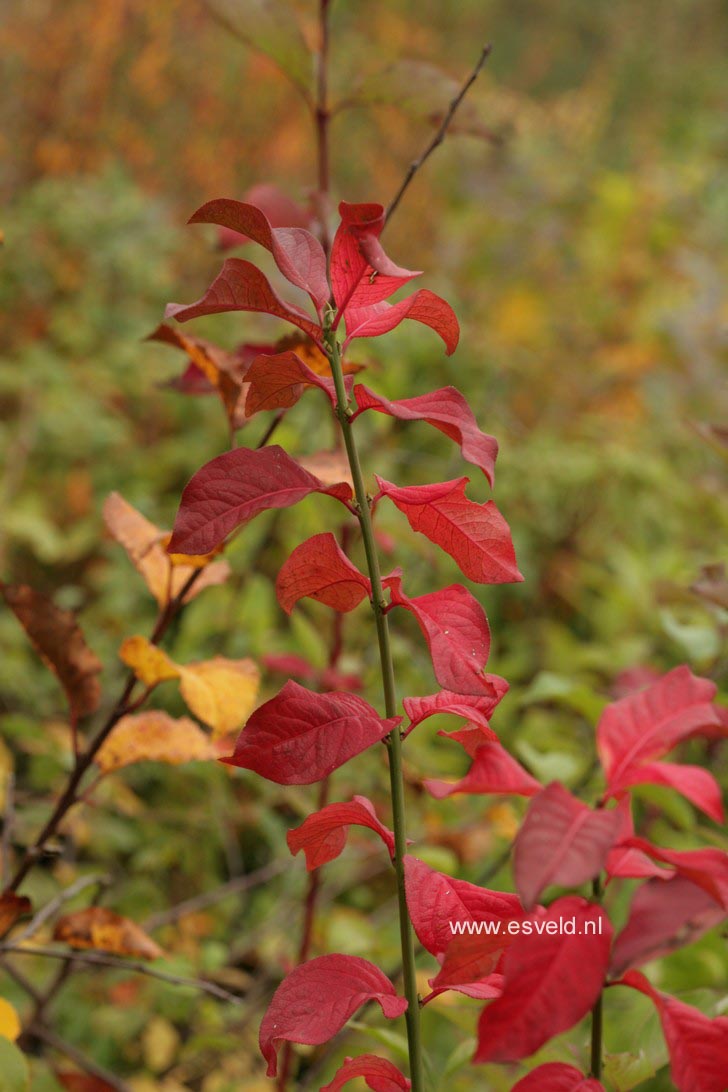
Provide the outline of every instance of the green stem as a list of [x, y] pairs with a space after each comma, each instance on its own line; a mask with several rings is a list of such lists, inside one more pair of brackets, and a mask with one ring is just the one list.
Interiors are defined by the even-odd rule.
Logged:
[[[337, 416], [340, 421], [353, 482], [372, 592], [372, 600], [379, 650], [386, 717], [395, 717], [397, 706], [393, 665], [387, 616], [369, 498], [367, 494], [352, 424], [342, 369], [340, 347], [334, 336], [327, 339], [327, 349], [337, 396]], [[397, 886], [404, 987], [408, 1005], [406, 1019], [412, 1092], [424, 1092], [424, 1077], [420, 1025], [420, 1003], [417, 989], [413, 937], [405, 893], [404, 857], [407, 851], [406, 825], [402, 763], [402, 741], [398, 728], [387, 736], [393, 822], [395, 838], [395, 869]]]
[[[602, 1070], [603, 1042], [603, 991], [602, 989], [592, 1009], [591, 1022], [591, 1050], [590, 1075], [597, 1080], [601, 1080]], [[600, 878], [596, 877], [593, 882], [592, 889], [594, 898], [601, 903], [602, 890]]]

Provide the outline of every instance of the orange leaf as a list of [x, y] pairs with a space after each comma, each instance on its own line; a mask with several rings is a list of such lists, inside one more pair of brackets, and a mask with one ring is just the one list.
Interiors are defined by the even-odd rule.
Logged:
[[209, 760], [217, 755], [210, 738], [190, 719], [186, 717], [176, 719], [161, 711], [149, 711], [127, 716], [119, 721], [97, 753], [95, 762], [105, 774], [141, 761], [154, 761], [172, 765], [179, 765], [191, 761]]
[[103, 668], [101, 662], [88, 646], [74, 614], [56, 607], [50, 600], [26, 585], [4, 585], [0, 586], [5, 600], [20, 622], [34, 647], [48, 667], [55, 673], [65, 691], [74, 720], [92, 714], [98, 707], [101, 691], [97, 676]]
[[[192, 574], [200, 565], [201, 558], [186, 558], [186, 564], [175, 564], [166, 552], [164, 543], [167, 534], [149, 521], [118, 493], [113, 493], [108, 496], [104, 506], [104, 519], [113, 538], [122, 545], [160, 607], [165, 607], [171, 598], [179, 594]], [[229, 575], [230, 569], [226, 561], [208, 563], [182, 601], [187, 603], [206, 587], [223, 583]]]
[[236, 418], [236, 409], [243, 393], [241, 364], [235, 357], [208, 341], [183, 334], [176, 328], [162, 324], [147, 338], [180, 348], [203, 374], [219, 394], [229, 421], [233, 424]]
[[137, 925], [129, 919], [103, 907], [91, 907], [71, 913], [60, 918], [54, 930], [53, 939], [66, 943], [73, 948], [98, 950], [113, 954], [151, 960], [158, 958], [164, 954], [162, 949]]
[[5, 936], [20, 917], [28, 914], [31, 910], [31, 900], [24, 896], [19, 896], [12, 892], [5, 892], [0, 897], [0, 938]]

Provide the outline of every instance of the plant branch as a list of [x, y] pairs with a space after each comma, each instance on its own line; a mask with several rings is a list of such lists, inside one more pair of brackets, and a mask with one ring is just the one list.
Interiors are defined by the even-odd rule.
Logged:
[[[362, 472], [343, 375], [340, 345], [329, 329], [326, 339], [327, 351], [337, 395], [337, 414], [343, 434], [353, 482], [372, 592], [372, 605], [377, 633], [386, 717], [396, 716], [396, 695], [393, 662], [380, 568], [369, 501]], [[404, 867], [404, 857], [407, 851], [407, 842], [402, 763], [402, 742], [399, 730], [395, 729], [387, 738], [395, 847], [394, 865], [396, 874], [404, 985], [408, 1006], [406, 1018], [412, 1092], [423, 1092], [424, 1084], [422, 1049], [420, 1034], [420, 1010], [416, 978], [413, 935], [406, 901]]]
[[411, 163], [399, 188], [386, 210], [385, 219], [385, 225], [399, 205], [405, 193], [418, 172], [438, 146], [443, 143], [449, 128], [459, 107], [481, 71], [493, 48], [490, 44], [486, 44], [483, 48], [476, 64], [451, 102], [437, 131], [420, 155]]
[[[602, 1070], [603, 1048], [603, 1000], [604, 992], [602, 988], [593, 1007], [591, 1017], [591, 1038], [590, 1075], [597, 1080], [601, 1080]], [[602, 889], [600, 877], [595, 877], [592, 886], [592, 892], [596, 901], [601, 903]]]
[[268, 882], [283, 871], [286, 866], [282, 861], [273, 861], [247, 874], [234, 877], [216, 888], [192, 897], [148, 917], [141, 925], [146, 932], [175, 922], [186, 915], [200, 911], [219, 902], [232, 895], [241, 893]]
[[51, 900], [38, 912], [21, 932], [13, 937], [14, 944], [20, 944], [34, 936], [46, 921], [50, 919], [61, 907], [65, 902], [69, 901], [86, 888], [93, 885], [106, 886], [111, 882], [110, 877], [98, 875], [87, 875], [81, 877]]
[[330, 184], [330, 154], [329, 127], [331, 115], [328, 99], [328, 73], [330, 38], [329, 16], [330, 12], [330, 0], [319, 0], [319, 48], [317, 56], [316, 87], [316, 101], [314, 113], [316, 132], [317, 172], [317, 199], [319, 207], [320, 231], [321, 243], [328, 256], [331, 242], [328, 225], [328, 207]]
[[243, 998], [226, 990], [212, 982], [180, 976], [153, 968], [144, 963], [98, 952], [59, 949], [50, 946], [18, 945], [11, 943], [1, 943], [0, 953], [49, 958], [76, 963], [80, 965], [102, 966], [150, 977], [176, 986], [192, 988], [206, 993], [223, 1001], [241, 1005]]
[[35, 1024], [24, 1033], [40, 1040], [57, 1052], [63, 1055], [72, 1061], [87, 1074], [98, 1079], [119, 1092], [132, 1092], [131, 1086], [117, 1077], [109, 1071], [95, 1063], [71, 1044], [57, 1035], [42, 1024]]

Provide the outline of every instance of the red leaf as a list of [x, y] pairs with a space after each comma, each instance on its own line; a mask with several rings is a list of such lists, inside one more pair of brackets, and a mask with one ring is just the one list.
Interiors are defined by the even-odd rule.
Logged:
[[716, 822], [723, 823], [725, 818], [721, 790], [713, 775], [702, 767], [664, 762], [644, 762], [625, 768], [619, 780], [619, 790], [609, 793], [616, 796], [618, 792], [635, 785], [646, 784], [665, 785], [675, 789]]
[[326, 486], [296, 463], [281, 447], [275, 445], [256, 450], [240, 447], [224, 453], [204, 465], [192, 478], [184, 489], [168, 549], [169, 553], [204, 554], [212, 552], [223, 542], [228, 534], [264, 510], [291, 506], [314, 492], [329, 494], [344, 502], [352, 495], [349, 485]]
[[363, 1077], [369, 1088], [376, 1092], [397, 1092], [411, 1089], [411, 1082], [390, 1062], [369, 1053], [352, 1058], [348, 1056], [330, 1083], [321, 1087], [320, 1092], [337, 1092], [350, 1081], [358, 1077]]
[[355, 796], [351, 802], [332, 803], [307, 817], [303, 824], [287, 833], [287, 845], [294, 856], [303, 848], [308, 872], [312, 871], [340, 855], [345, 845], [349, 826], [356, 825], [369, 828], [380, 836], [392, 857], [394, 856], [394, 834], [379, 821], [371, 801], [362, 796]]
[[459, 339], [459, 324], [454, 312], [447, 302], [428, 289], [421, 289], [395, 304], [380, 302], [359, 309], [347, 308], [346, 313], [347, 338], [344, 343], [344, 349], [353, 338], [379, 336], [392, 330], [407, 318], [418, 321], [434, 330], [444, 342], [447, 355], [451, 355], [457, 347]]
[[671, 880], [653, 879], [638, 888], [633, 898], [627, 923], [615, 940], [609, 973], [616, 977], [629, 968], [670, 953], [693, 942], [725, 918], [725, 912], [709, 894], [686, 878], [678, 876]]
[[221, 271], [202, 297], [190, 305], [168, 304], [164, 316], [184, 322], [197, 317], [234, 311], [261, 312], [283, 319], [304, 331], [316, 344], [321, 345], [321, 328], [301, 309], [282, 300], [273, 289], [265, 276], [255, 265], [242, 259], [230, 258], [225, 261]]
[[381, 719], [373, 708], [360, 697], [346, 693], [335, 692], [320, 694], [309, 691], [290, 680], [276, 696], [258, 708], [249, 719], [238, 739], [234, 753], [230, 758], [223, 759], [227, 764], [250, 769], [279, 784], [311, 784], [323, 778], [374, 743], [382, 739], [400, 723], [401, 718]]
[[467, 577], [479, 583], [492, 584], [521, 581], [523, 577], [518, 570], [509, 527], [492, 501], [482, 505], [471, 501], [465, 495], [464, 488], [469, 479], [465, 478], [429, 485], [400, 488], [377, 476], [377, 482], [381, 490], [406, 516], [413, 530], [421, 533], [451, 556]]
[[654, 878], [671, 879], [675, 873], [671, 870], [663, 868], [656, 864], [641, 850], [625, 845], [618, 845], [609, 851], [605, 865], [605, 870], [610, 878]]
[[398, 996], [392, 983], [376, 966], [362, 958], [342, 955], [324, 955], [299, 965], [285, 978], [276, 991], [260, 1026], [259, 1041], [261, 1051], [267, 1062], [267, 1077], [277, 1076], [277, 1049], [280, 1042], [287, 1041], [310, 1045], [320, 1045], [331, 1039], [363, 1004], [373, 1000], [379, 1003], [386, 1018], [392, 1019], [402, 1015], [408, 1006], [406, 1000]]
[[[251, 187], [244, 195], [246, 202], [260, 209], [274, 227], [297, 227], [310, 228], [314, 220], [313, 215], [273, 184], [261, 183]], [[223, 226], [218, 233], [218, 244], [220, 249], [224, 250], [251, 242], [249, 237]]]
[[350, 308], [358, 308], [370, 306], [388, 298], [401, 286], [420, 274], [397, 266], [388, 259], [379, 242], [379, 236], [384, 226], [384, 208], [377, 203], [351, 204], [342, 201], [339, 206], [341, 221], [333, 242], [331, 257], [331, 278], [336, 305], [342, 313], [348, 314]]
[[498, 976], [498, 984], [494, 987], [489, 980], [494, 973], [504, 951], [515, 938], [515, 934], [508, 933], [506, 919], [493, 924], [500, 927], [492, 932], [464, 933], [453, 937], [447, 947], [441, 968], [437, 976], [430, 980], [430, 984], [434, 990], [450, 989], [457, 986], [481, 984], [485, 986], [492, 996], [499, 996], [503, 986], [502, 977]]
[[370, 408], [400, 420], [409, 421], [421, 420], [431, 425], [459, 444], [463, 457], [483, 471], [492, 487], [494, 478], [495, 462], [498, 450], [498, 444], [495, 438], [484, 433], [479, 429], [471, 409], [464, 397], [456, 388], [450, 386], [413, 398], [391, 401], [379, 395], [362, 385], [356, 385], [354, 391], [359, 413]]
[[281, 606], [289, 615], [297, 601], [306, 596], [310, 597], [340, 612], [352, 611], [364, 598], [371, 595], [371, 586], [369, 581], [348, 558], [332, 533], [326, 532], [314, 536], [296, 547], [280, 570], [276, 583], [276, 595]]
[[728, 1075], [728, 1017], [721, 1016], [711, 1019], [699, 1010], [653, 988], [644, 975], [636, 971], [631, 971], [618, 983], [638, 990], [648, 996], [657, 1008], [670, 1055], [670, 1069], [672, 1080], [678, 1092], [725, 1092]]
[[402, 593], [400, 577], [392, 576], [383, 581], [391, 590], [392, 604], [403, 607], [413, 613], [428, 644], [436, 679], [441, 686], [463, 695], [491, 696], [492, 691], [490, 677], [483, 674], [490, 648], [490, 632], [484, 609], [471, 593], [461, 585], [451, 585], [439, 591], [412, 598]]
[[[568, 896], [553, 903], [545, 914], [520, 923], [523, 931], [528, 923], [534, 927], [531, 934], [522, 931], [506, 950], [503, 962], [504, 987], [502, 995], [486, 1007], [480, 1018], [475, 1062], [500, 1062], [517, 1061], [533, 1053], [552, 1037], [572, 1027], [591, 1009], [602, 989], [608, 962], [612, 928], [604, 909], [576, 896]], [[557, 930], [566, 924], [574, 926], [574, 932], [566, 934]], [[555, 931], [547, 932], [552, 923]]]
[[597, 747], [607, 778], [607, 796], [614, 796], [634, 782], [634, 767], [661, 758], [680, 742], [696, 735], [727, 734], [717, 710], [711, 703], [716, 693], [716, 686], [708, 680], [695, 677], [685, 665], [672, 670], [648, 688], [621, 699], [607, 706], [597, 726]]
[[572, 1066], [562, 1063], [546, 1063], [533, 1070], [513, 1086], [512, 1092], [604, 1092], [603, 1086], [598, 1080], [584, 1076], [581, 1072]]
[[[246, 380], [249, 384], [245, 405], [246, 416], [251, 416], [259, 411], [291, 407], [298, 401], [306, 387], [314, 386], [324, 391], [334, 406], [337, 399], [332, 379], [316, 374], [294, 351], [287, 351], [272, 355], [258, 355], [246, 373]], [[350, 388], [353, 380], [350, 376], [345, 378], [345, 385]]]
[[558, 782], [552, 782], [535, 797], [530, 806], [514, 844], [514, 875], [516, 886], [527, 910], [533, 906], [544, 889], [551, 884], [577, 886], [595, 877], [602, 871], [609, 851], [619, 835], [622, 821], [618, 811], [593, 810], [578, 800]]
[[507, 751], [498, 741], [487, 741], [476, 748], [472, 766], [465, 777], [453, 783], [425, 778], [422, 785], [438, 800], [457, 793], [478, 794], [511, 794], [527, 796], [533, 796], [541, 791], [541, 784], [527, 772]]
[[423, 721], [432, 716], [446, 714], [459, 716], [478, 726], [480, 730], [481, 742], [484, 738], [497, 739], [495, 733], [490, 729], [488, 718], [508, 689], [508, 683], [497, 675], [485, 675], [484, 680], [490, 687], [490, 694], [484, 695], [458, 694], [448, 690], [442, 690], [433, 695], [405, 698], [403, 702], [404, 708], [410, 721], [406, 734], [410, 732]]
[[717, 848], [708, 848], [695, 850], [679, 851], [659, 847], [642, 838], [631, 838], [627, 844], [648, 856], [672, 866], [676, 872], [707, 892], [707, 893], [728, 912], [728, 853]]
[[455, 936], [451, 922], [498, 921], [519, 916], [522, 912], [520, 901], [515, 895], [493, 891], [433, 870], [417, 858], [407, 855], [404, 859], [408, 909], [417, 937], [428, 952], [437, 957], [443, 955]]
[[218, 199], [206, 203], [194, 213], [189, 222], [216, 224], [245, 236], [258, 243], [271, 253], [280, 271], [288, 281], [308, 293], [319, 313], [328, 299], [330, 294], [326, 272], [326, 257], [322, 247], [316, 238], [303, 228], [286, 226], [273, 228], [264, 212], [253, 205], [228, 199]]

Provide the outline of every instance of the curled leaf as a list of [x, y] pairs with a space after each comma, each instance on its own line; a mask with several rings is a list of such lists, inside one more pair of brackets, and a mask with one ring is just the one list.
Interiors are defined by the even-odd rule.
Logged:
[[53, 939], [65, 943], [75, 949], [90, 949], [148, 960], [159, 958], [164, 954], [161, 948], [137, 925], [131, 920], [103, 907], [90, 907], [59, 918], [54, 930]]
[[335, 954], [322, 956], [299, 965], [286, 977], [276, 991], [260, 1026], [259, 1039], [260, 1049], [267, 1063], [267, 1076], [274, 1077], [277, 1073], [277, 1050], [280, 1043], [286, 1041], [310, 1045], [319, 1045], [331, 1039], [363, 1004], [370, 1001], [377, 1001], [385, 1016], [392, 1019], [402, 1015], [407, 1007], [407, 1000], [398, 996], [390, 980], [373, 964], [362, 958]]
[[451, 585], [439, 591], [409, 598], [402, 590], [401, 579], [397, 576], [390, 576], [383, 581], [391, 591], [392, 605], [404, 607], [414, 615], [427, 642], [436, 679], [441, 686], [462, 695], [492, 696], [493, 688], [488, 676], [483, 674], [490, 650], [490, 631], [485, 613], [481, 605], [467, 589], [460, 585]]
[[494, 480], [495, 462], [499, 446], [495, 438], [484, 433], [479, 429], [473, 413], [463, 395], [451, 385], [417, 397], [391, 401], [377, 394], [365, 386], [356, 384], [354, 394], [359, 412], [371, 409], [402, 421], [423, 421], [437, 429], [459, 444], [463, 457], [481, 469], [492, 486]]
[[32, 906], [30, 899], [25, 896], [19, 896], [11, 891], [4, 891], [0, 897], [0, 939], [4, 937], [20, 918], [30, 913]]
[[379, 821], [371, 801], [362, 796], [355, 796], [351, 802], [333, 803], [308, 816], [304, 823], [287, 833], [287, 845], [294, 856], [303, 849], [305, 855], [307, 870], [311, 871], [336, 858], [342, 851], [346, 843], [348, 828], [353, 825], [369, 828], [379, 835], [389, 851], [390, 856], [394, 856], [394, 834]]
[[279, 572], [276, 582], [276, 595], [281, 606], [289, 615], [297, 601], [307, 595], [341, 613], [352, 610], [371, 593], [370, 582], [347, 557], [332, 533], [326, 532], [314, 536], [295, 548]]
[[527, 796], [533, 796], [541, 791], [541, 784], [527, 772], [508, 752], [498, 741], [482, 741], [482, 735], [478, 732], [482, 742], [476, 748], [472, 765], [466, 776], [454, 783], [431, 779], [423, 780], [424, 787], [438, 800], [458, 793], [477, 794], [509, 794]]
[[321, 1088], [320, 1092], [338, 1092], [350, 1081], [362, 1076], [372, 1092], [398, 1092], [411, 1089], [411, 1082], [388, 1060], [369, 1054], [365, 1054], [354, 1057], [347, 1057], [334, 1076], [331, 1082]]

